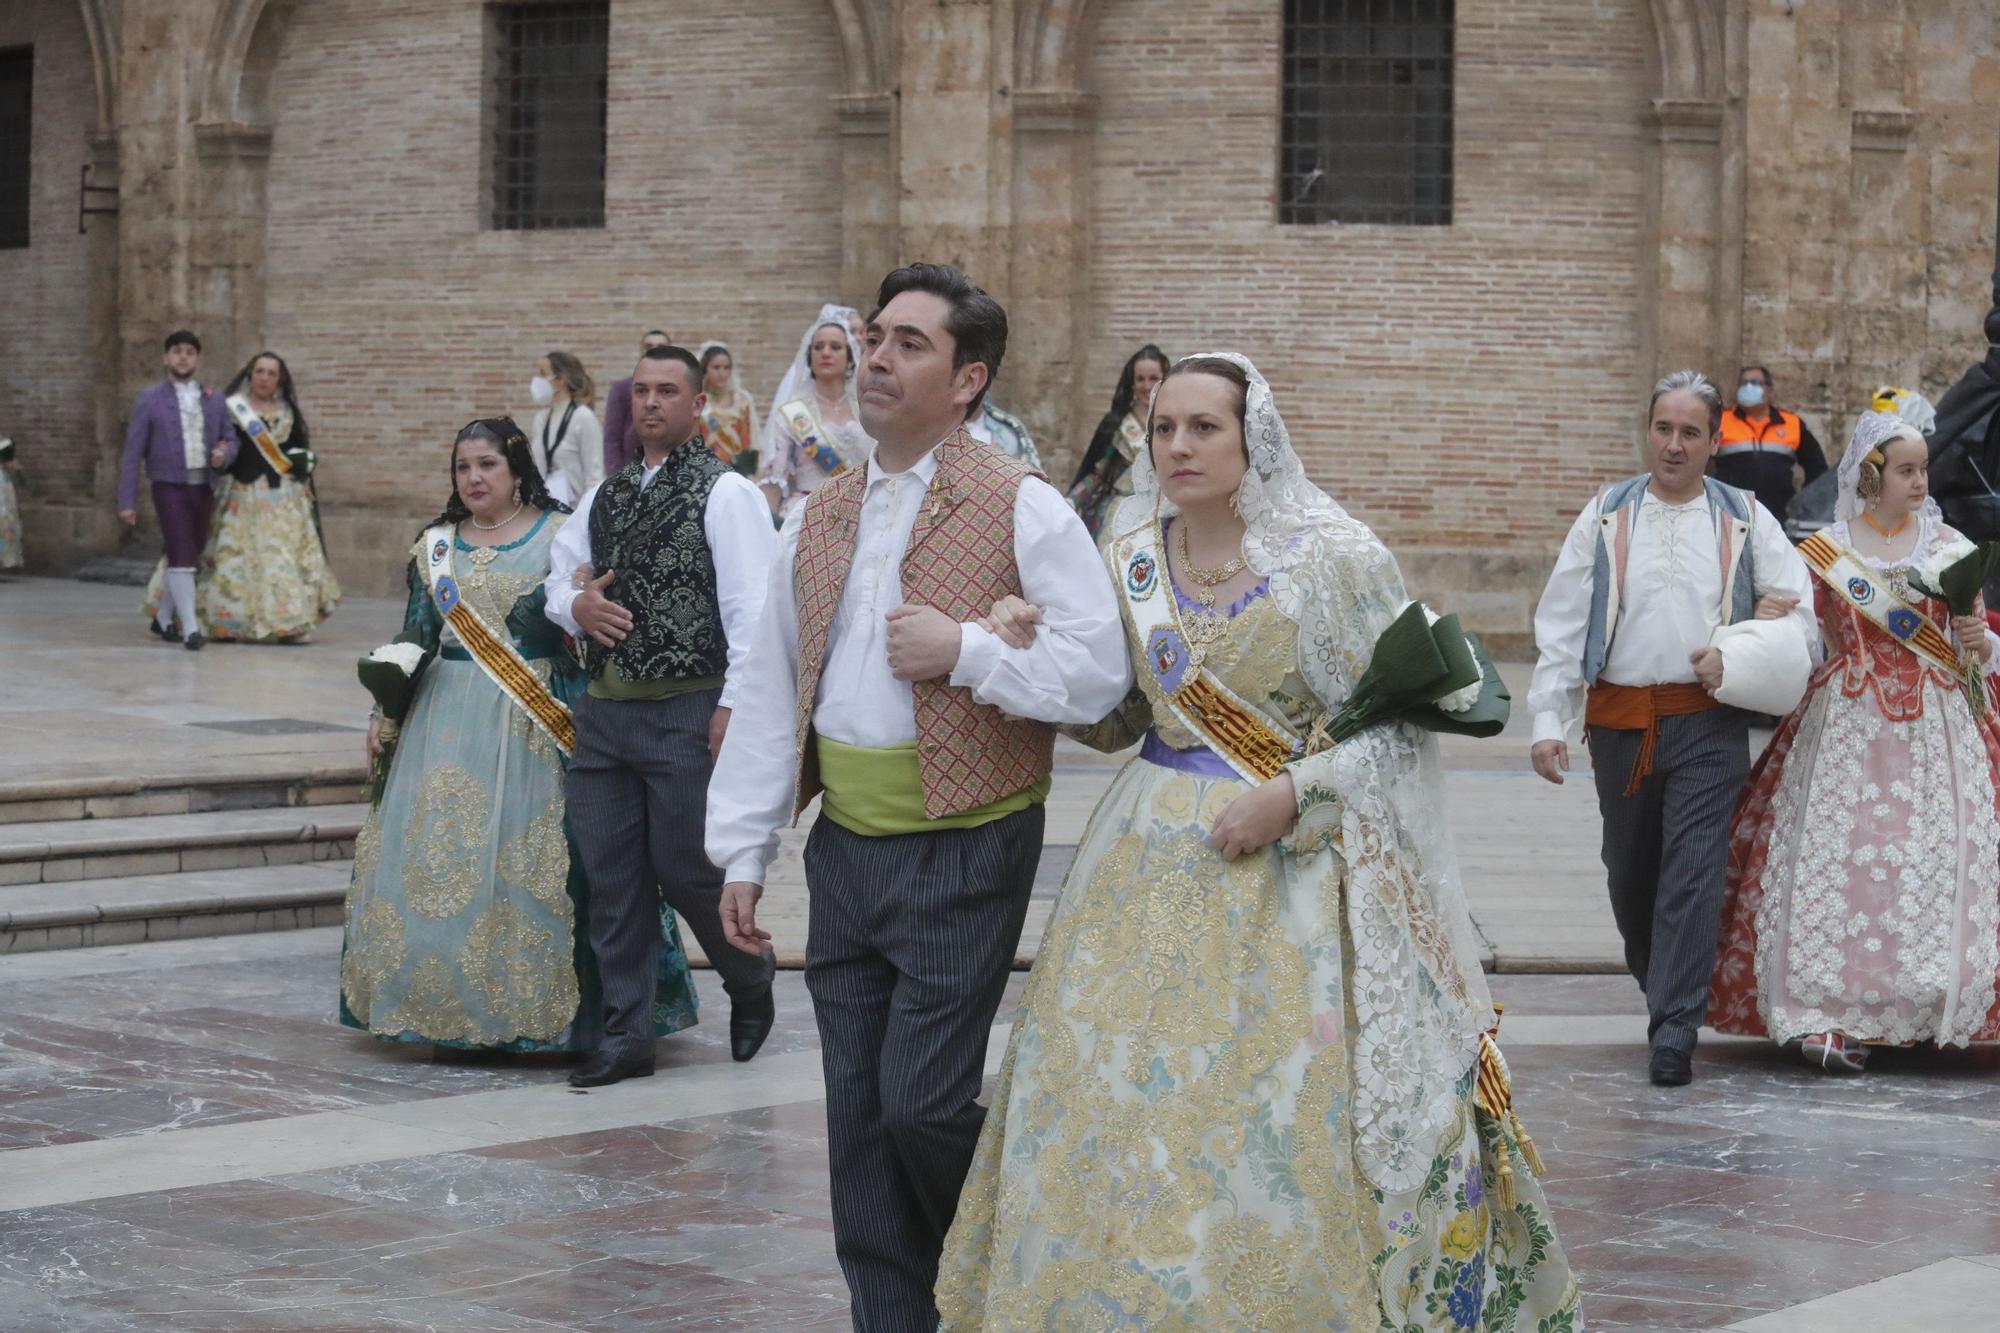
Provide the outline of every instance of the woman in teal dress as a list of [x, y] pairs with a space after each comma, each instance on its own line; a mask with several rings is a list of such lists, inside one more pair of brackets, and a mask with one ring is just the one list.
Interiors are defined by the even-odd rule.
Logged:
[[[497, 684], [442, 613], [432, 591], [447, 573], [463, 606], [512, 644], [525, 667], [562, 705], [572, 704], [588, 684], [542, 610], [551, 543], [569, 511], [549, 498], [520, 428], [505, 418], [469, 424], [453, 446], [451, 503], [413, 548], [403, 640], [434, 651], [399, 730], [373, 719], [368, 747], [394, 746], [382, 795], [357, 838], [343, 945], [340, 1020], [382, 1039], [514, 1052], [595, 1050], [601, 1035], [602, 997], [588, 930], [589, 889], [568, 829], [563, 796], [566, 757], [553, 735]], [[672, 912], [662, 911], [663, 948], [654, 1009], [655, 1034], [668, 1035], [694, 1024], [698, 1005]]]
[[1155, 396], [1147, 443], [1133, 458], [1134, 493], [1112, 508], [1102, 546], [1122, 596], [1139, 688], [1084, 740], [1112, 750], [1145, 739], [1091, 816], [1037, 957], [940, 1268], [936, 1297], [944, 1329], [1268, 1333], [1296, 1330], [1479, 1330], [1575, 1333], [1579, 1296], [1534, 1171], [1539, 1159], [1512, 1115], [1490, 1004], [1449, 842], [1434, 740], [1409, 725], [1375, 726], [1331, 747], [1318, 740], [1408, 598], [1388, 549], [1308, 481], [1260, 375], [1240, 356], [1199, 356], [1175, 365]]

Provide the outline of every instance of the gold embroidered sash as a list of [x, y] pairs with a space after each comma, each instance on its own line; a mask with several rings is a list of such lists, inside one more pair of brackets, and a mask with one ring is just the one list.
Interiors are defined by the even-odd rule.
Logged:
[[507, 635], [495, 631], [461, 596], [453, 572], [454, 528], [450, 524], [436, 526], [424, 535], [430, 591], [436, 605], [470, 655], [488, 676], [567, 757], [575, 745], [575, 727], [571, 709], [557, 698], [531, 668]]
[[1191, 638], [1180, 618], [1163, 554], [1160, 525], [1155, 521], [1115, 541], [1113, 548], [1121, 592], [1129, 608], [1142, 650], [1142, 668], [1150, 672], [1177, 720], [1200, 737], [1248, 782], [1262, 782], [1276, 776], [1287, 762], [1305, 753], [1305, 745], [1289, 728], [1239, 696], [1203, 666], [1204, 648]]
[[267, 425], [253, 409], [245, 396], [237, 394], [226, 397], [225, 403], [237, 425], [253, 443], [266, 463], [281, 477], [291, 476], [293, 469], [290, 460], [272, 435]]
[[1849, 607], [1929, 664], [1965, 680], [1963, 661], [1947, 636], [1931, 618], [1899, 597], [1883, 577], [1821, 530], [1802, 542], [1797, 549], [1808, 565]]

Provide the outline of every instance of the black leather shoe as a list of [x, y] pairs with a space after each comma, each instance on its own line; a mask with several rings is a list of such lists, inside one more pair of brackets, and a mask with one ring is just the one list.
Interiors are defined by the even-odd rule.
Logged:
[[1691, 1060], [1689, 1054], [1675, 1049], [1662, 1047], [1652, 1051], [1650, 1063], [1650, 1080], [1655, 1085], [1665, 1087], [1677, 1087], [1689, 1084], [1692, 1079]]
[[747, 1062], [756, 1055], [772, 1030], [775, 1018], [774, 998], [768, 994], [762, 1000], [733, 1004], [730, 1020], [731, 1057], [738, 1062]]
[[187, 635], [183, 641], [185, 648], [190, 651], [200, 651], [205, 641], [203, 635], [197, 631]]
[[177, 636], [155, 619], [149, 619], [147, 623], [152, 634], [156, 637], [163, 639]]
[[577, 1088], [587, 1088], [611, 1085], [629, 1078], [651, 1077], [656, 1070], [651, 1052], [640, 1054], [621, 1054], [614, 1052], [600, 1051], [568, 1075], [568, 1085]]

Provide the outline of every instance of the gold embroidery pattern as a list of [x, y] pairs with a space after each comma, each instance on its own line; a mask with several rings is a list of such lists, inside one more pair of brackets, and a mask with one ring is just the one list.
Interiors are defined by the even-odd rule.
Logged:
[[489, 1044], [498, 1038], [480, 1027], [460, 996], [451, 968], [436, 954], [426, 957], [413, 973], [401, 1005], [377, 1022], [371, 1023], [371, 1030], [383, 1035], [415, 1034], [431, 1040]]
[[[349, 1009], [360, 1021], [367, 1022], [377, 993], [386, 986], [403, 964], [406, 948], [403, 920], [392, 904], [381, 897], [370, 897], [357, 915], [350, 904], [346, 943], [341, 968], [341, 989]], [[357, 891], [366, 881], [357, 877]]]
[[448, 919], [467, 909], [481, 885], [491, 802], [486, 788], [470, 771], [459, 765], [441, 765], [426, 773], [413, 801], [405, 836], [404, 890], [410, 911], [435, 920]]
[[483, 999], [499, 1030], [487, 1039], [554, 1041], [568, 1026], [578, 1008], [579, 994], [574, 970], [570, 963], [571, 932], [539, 926], [527, 914], [505, 901], [498, 902], [473, 925], [459, 954], [459, 965], [468, 986]]
[[352, 883], [358, 886], [372, 886], [379, 869], [382, 852], [382, 833], [379, 809], [371, 809], [355, 839]]
[[549, 906], [565, 924], [572, 920], [572, 911], [567, 892], [570, 858], [563, 828], [564, 803], [558, 796], [520, 835], [502, 846], [496, 866], [501, 879], [524, 889], [539, 901]]

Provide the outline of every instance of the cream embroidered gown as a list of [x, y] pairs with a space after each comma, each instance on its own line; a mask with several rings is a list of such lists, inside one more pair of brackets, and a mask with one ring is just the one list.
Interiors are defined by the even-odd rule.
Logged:
[[[1034, 968], [941, 1266], [937, 1295], [945, 1329], [1263, 1333], [1311, 1329], [1579, 1329], [1578, 1294], [1540, 1188], [1516, 1158], [1514, 1207], [1496, 1199], [1492, 1133], [1477, 1127], [1467, 1073], [1420, 1187], [1387, 1194], [1368, 1185], [1355, 1160], [1355, 949], [1344, 901], [1349, 880], [1339, 855], [1296, 854], [1282, 844], [1227, 864], [1207, 843], [1215, 819], [1247, 787], [1161, 704], [1151, 672], [1139, 671], [1140, 688], [1085, 740], [1115, 750], [1150, 728], [1145, 751], [1123, 769], [1092, 816]], [[1304, 732], [1321, 706], [1297, 671], [1298, 629], [1260, 588], [1238, 605], [1207, 663], [1228, 687]], [[1401, 606], [1401, 587], [1357, 590], [1362, 601], [1392, 599], [1383, 620]]]
[[[385, 1039], [517, 1051], [594, 1049], [602, 1035], [603, 1002], [587, 928], [589, 889], [566, 826], [563, 755], [469, 656], [437, 611], [414, 563], [405, 629], [440, 649], [418, 681], [418, 694], [401, 729], [382, 799], [357, 836], [341, 967], [341, 1021]], [[585, 683], [541, 609], [553, 537], [567, 515], [550, 513], [524, 538], [502, 547], [457, 546], [453, 560], [463, 598], [496, 630], [503, 628], [557, 697], [574, 704]], [[655, 1035], [668, 1035], [696, 1022], [695, 996], [673, 913], [663, 908], [663, 947], [654, 1008]]]

